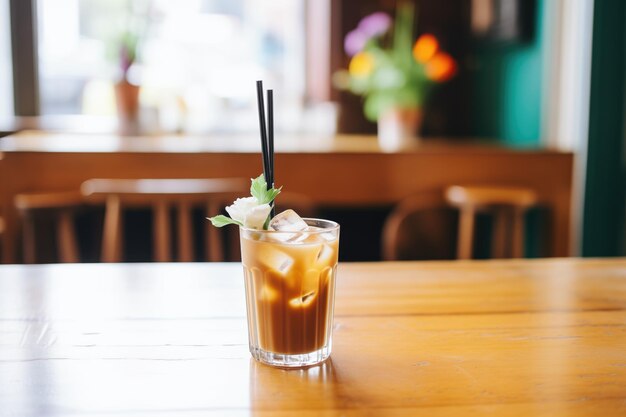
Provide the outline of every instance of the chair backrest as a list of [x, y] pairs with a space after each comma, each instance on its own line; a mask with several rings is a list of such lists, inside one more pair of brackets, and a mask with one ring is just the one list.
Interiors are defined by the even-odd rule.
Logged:
[[83, 197], [78, 191], [61, 191], [57, 192], [35, 193], [18, 194], [13, 201], [22, 218], [22, 233], [23, 255], [25, 263], [37, 263], [37, 249], [36, 245], [37, 235], [35, 225], [37, 217], [45, 213], [52, 216], [56, 227], [56, 238], [58, 257], [61, 262], [79, 262], [79, 253], [74, 224], [74, 212], [85, 203]]
[[[178, 261], [192, 261], [194, 252], [191, 208], [201, 205], [205, 208], [207, 217], [217, 215], [225, 205], [230, 203], [235, 198], [247, 194], [249, 190], [249, 180], [241, 178], [229, 178], [227, 179], [93, 179], [85, 181], [81, 187], [81, 193], [91, 201], [101, 201], [105, 203], [105, 216], [102, 246], [102, 262], [121, 262], [123, 247], [122, 209], [129, 206], [148, 207], [153, 209], [154, 257], [155, 261], [171, 261], [171, 252], [170, 219], [169, 214], [170, 208], [177, 208]], [[224, 261], [223, 245], [219, 232], [206, 221], [207, 259], [211, 261]]]
[[523, 256], [524, 233], [524, 216], [526, 211], [537, 204], [537, 196], [533, 189], [503, 186], [460, 186], [456, 185], [446, 188], [445, 193], [446, 202], [459, 209], [459, 219], [457, 249], [457, 259], [470, 259], [472, 255], [475, 225], [475, 214], [480, 211], [488, 211], [493, 213], [494, 219], [492, 245], [492, 258], [499, 258], [508, 257], [519, 258]]
[[[439, 220], [445, 215], [447, 207], [441, 190], [427, 190], [411, 196], [403, 200], [395, 207], [387, 218], [383, 226], [382, 237], [382, 259], [387, 260], [398, 260], [415, 259], [418, 252], [427, 256], [445, 257], [447, 242], [446, 226]], [[435, 228], [429, 228], [431, 224]], [[426, 228], [435, 230], [425, 230]]]

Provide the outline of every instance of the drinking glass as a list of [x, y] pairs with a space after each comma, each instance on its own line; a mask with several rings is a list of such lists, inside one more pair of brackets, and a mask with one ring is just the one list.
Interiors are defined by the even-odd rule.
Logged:
[[252, 356], [261, 363], [281, 367], [304, 367], [320, 363], [330, 356], [332, 345], [332, 330], [336, 274], [339, 242], [339, 225], [331, 220], [304, 219], [309, 227], [306, 231], [292, 232], [240, 228], [241, 250], [246, 292], [249, 345]]

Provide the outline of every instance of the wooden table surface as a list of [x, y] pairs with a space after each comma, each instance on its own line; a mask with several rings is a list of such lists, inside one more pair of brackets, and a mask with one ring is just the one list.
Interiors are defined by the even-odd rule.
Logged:
[[463, 416], [476, 415], [515, 416], [626, 416], [626, 259], [598, 260], [555, 259], [551, 260], [339, 264], [332, 360], [307, 370], [278, 370], [254, 362], [248, 354], [242, 274], [240, 264], [135, 264], [0, 266], [0, 416], [117, 416], [170, 415], [197, 416]]
[[[571, 247], [570, 232], [573, 153], [540, 148], [520, 149], [467, 140], [428, 139], [396, 152], [382, 152], [374, 136], [343, 135], [335, 137], [282, 136], [276, 139], [276, 182], [288, 191], [307, 195], [315, 203], [324, 207], [354, 207], [390, 206], [413, 194], [443, 189], [454, 184], [480, 184], [528, 187], [536, 191], [541, 205], [548, 212], [545, 226], [546, 256], [569, 256]], [[262, 170], [258, 136], [196, 137], [190, 136], [124, 137], [109, 135], [50, 134], [42, 132], [23, 132], [0, 139], [0, 216], [4, 217], [6, 225], [1, 253], [4, 264], [19, 262], [19, 217], [14, 205], [15, 194], [32, 192], [77, 191], [83, 181], [93, 178], [255, 178]]]

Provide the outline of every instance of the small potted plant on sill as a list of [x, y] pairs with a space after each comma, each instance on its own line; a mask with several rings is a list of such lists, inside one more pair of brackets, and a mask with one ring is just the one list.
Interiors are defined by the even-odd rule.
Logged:
[[344, 43], [345, 51], [351, 58], [348, 69], [337, 72], [334, 77], [335, 84], [338, 88], [350, 91], [364, 98], [364, 113], [367, 119], [378, 122], [378, 135], [380, 146], [385, 150], [392, 150], [404, 147], [412, 142], [421, 124], [423, 104], [435, 85], [446, 81], [453, 77], [457, 70], [456, 61], [448, 54], [440, 50], [438, 40], [431, 34], [424, 34], [413, 42], [413, 25], [414, 5], [406, 2], [399, 4], [395, 23], [389, 15], [382, 12], [377, 12], [362, 19], [357, 28], [348, 33]]
[[125, 32], [120, 38], [118, 51], [119, 67], [121, 74], [118, 80], [115, 84], [115, 90], [116, 102], [121, 134], [137, 134], [139, 129], [139, 123], [138, 119], [139, 113], [139, 100], [140, 86], [134, 83], [129, 80], [129, 73], [137, 57], [138, 36], [130, 32]]

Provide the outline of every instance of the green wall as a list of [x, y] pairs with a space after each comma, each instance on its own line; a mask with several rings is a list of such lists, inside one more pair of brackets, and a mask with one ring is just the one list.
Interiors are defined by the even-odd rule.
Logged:
[[537, 0], [535, 9], [534, 36], [531, 42], [509, 45], [480, 44], [474, 45], [474, 52], [472, 60], [472, 103], [471, 132], [473, 136], [500, 140], [509, 144], [525, 146], [540, 144], [542, 104], [544, 36], [547, 0]]
[[626, 254], [625, 242], [626, 226], [626, 146], [625, 142], [626, 88], [626, 2], [622, 0], [595, 0], [594, 7], [589, 132], [583, 229], [583, 256], [622, 256]]

